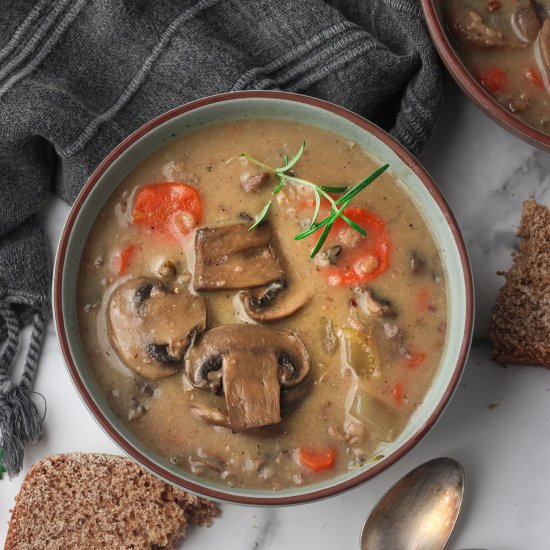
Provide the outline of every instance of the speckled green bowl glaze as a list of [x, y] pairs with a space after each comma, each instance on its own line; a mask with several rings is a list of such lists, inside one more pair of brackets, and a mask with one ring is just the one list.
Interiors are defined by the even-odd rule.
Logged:
[[[87, 182], [72, 208], [62, 235], [55, 263], [53, 292], [55, 322], [63, 354], [73, 382], [89, 410], [109, 435], [123, 450], [146, 468], [172, 484], [211, 498], [246, 504], [288, 504], [312, 501], [339, 493], [366, 481], [385, 469], [409, 451], [428, 431], [443, 411], [459, 381], [469, 350], [473, 320], [473, 295], [470, 268], [464, 243], [455, 219], [439, 190], [424, 169], [407, 151], [382, 130], [355, 114], [329, 103], [297, 94], [252, 91], [224, 94], [203, 99], [172, 110], [146, 124], [121, 143], [100, 165]], [[277, 491], [236, 488], [204, 480], [173, 465], [166, 459], [148, 448], [131, 433], [115, 415], [95, 380], [83, 350], [78, 329], [76, 308], [77, 276], [84, 245], [96, 217], [119, 182], [146, 157], [167, 141], [207, 124], [245, 117], [268, 118], [302, 122], [334, 132], [356, 142], [391, 168], [423, 215], [434, 236], [441, 253], [448, 283], [448, 330], [441, 366], [426, 397], [399, 438], [385, 448], [383, 458], [319, 483]]]

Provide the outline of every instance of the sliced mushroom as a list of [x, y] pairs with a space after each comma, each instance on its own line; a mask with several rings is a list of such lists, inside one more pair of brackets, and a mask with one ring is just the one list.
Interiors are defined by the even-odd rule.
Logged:
[[287, 282], [284, 278], [279, 280], [275, 281], [265, 288], [263, 289], [261, 293], [257, 293], [253, 296], [250, 292], [242, 293], [243, 301], [246, 295], [246, 300], [248, 307], [257, 310], [269, 306], [282, 290], [287, 289]]
[[535, 43], [535, 57], [543, 79], [547, 91], [550, 90], [550, 19], [545, 19], [538, 37]]
[[264, 223], [249, 232], [249, 224], [239, 224], [210, 228], [199, 229], [196, 233], [195, 242], [195, 269], [194, 286], [195, 290], [212, 290], [253, 288], [263, 286], [283, 278], [285, 274], [273, 242], [272, 229], [268, 223]]
[[357, 303], [362, 311], [366, 314], [375, 317], [395, 317], [396, 313], [392, 304], [390, 301], [383, 299], [375, 295], [372, 291], [365, 289], [359, 289], [361, 288], [355, 290], [357, 297]]
[[177, 292], [169, 289], [157, 280], [140, 277], [127, 279], [115, 289], [111, 296], [108, 306], [108, 327], [109, 337], [113, 346], [123, 363], [144, 377], [151, 379], [160, 379], [174, 374], [182, 365], [185, 353], [191, 342], [194, 332], [205, 330], [207, 313], [206, 300], [202, 297]]
[[[281, 422], [281, 388], [287, 391], [303, 382], [311, 368], [310, 357], [303, 343], [295, 333], [282, 329], [271, 329], [254, 325], [221, 325], [202, 334], [197, 344], [192, 347], [186, 358], [186, 373], [192, 385], [198, 388], [208, 388], [208, 374], [217, 368], [222, 372], [223, 392], [225, 396], [228, 417], [233, 431], [237, 432]], [[208, 413], [202, 413], [207, 422], [212, 418], [217, 425], [216, 417]]]
[[246, 349], [231, 351], [225, 355], [223, 373], [223, 384], [228, 412], [233, 431], [238, 432], [280, 422], [281, 418], [280, 409], [280, 388], [278, 359], [276, 355], [268, 353], [252, 353]]
[[513, 13], [511, 19], [512, 28], [519, 39], [525, 43], [530, 43], [535, 41], [541, 28], [541, 21], [532, 0], [513, 0]]
[[541, 15], [543, 19], [549, 17], [550, 15], [550, 0], [535, 0], [535, 4], [536, 4]]
[[285, 415], [296, 409], [304, 400], [307, 395], [311, 390], [314, 382], [312, 376], [309, 376], [299, 384], [295, 386], [283, 387], [281, 390], [281, 414]]
[[262, 172], [257, 174], [251, 175], [245, 178], [241, 182], [242, 186], [245, 192], [249, 193], [253, 193], [258, 191], [262, 189], [267, 183], [269, 179], [269, 173], [265, 172]]
[[191, 412], [193, 415], [211, 425], [220, 427], [231, 428], [231, 423], [227, 411], [222, 409], [201, 405], [195, 405], [190, 406]]
[[302, 287], [297, 285], [292, 287], [288, 290], [288, 286], [285, 279], [281, 279], [270, 284], [259, 292], [243, 291], [238, 294], [238, 299], [247, 317], [254, 321], [262, 323], [269, 323], [279, 321], [292, 315], [305, 306], [311, 297], [311, 293]]

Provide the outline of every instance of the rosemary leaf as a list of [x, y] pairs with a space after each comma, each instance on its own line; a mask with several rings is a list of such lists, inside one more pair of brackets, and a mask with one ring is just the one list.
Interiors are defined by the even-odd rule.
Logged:
[[309, 258], [312, 259], [319, 251], [322, 247], [326, 240], [332, 227], [332, 224], [328, 224], [324, 229], [318, 241], [313, 249], [310, 254]]
[[367, 235], [366, 231], [360, 226], [355, 222], [350, 219], [342, 213], [340, 213], [340, 216], [347, 224], [358, 232], [364, 237], [368, 236]]
[[344, 195], [337, 200], [334, 204], [341, 204], [345, 202], [350, 202], [353, 197], [354, 197], [366, 187], [379, 177], [389, 166], [389, 164], [385, 164], [370, 175], [365, 179], [356, 185], [352, 188]]
[[350, 190], [350, 186], [322, 186], [322, 185], [317, 187], [324, 192], [333, 193], [339, 193], [346, 192]]
[[277, 172], [276, 173], [279, 180], [279, 184], [273, 189], [272, 194], [275, 195], [279, 193], [286, 182], [286, 180], [284, 174]]
[[239, 155], [239, 157], [245, 158], [247, 160], [269, 172], [273, 173], [277, 171], [272, 167], [262, 162], [248, 154], [249, 153], [244, 152]]
[[317, 217], [319, 213], [321, 201], [320, 200], [320, 194], [316, 187], [315, 189], [314, 187], [315, 204], [315, 208], [313, 216], [310, 224], [310, 228], [315, 224]]
[[277, 169], [278, 172], [286, 172], [292, 168], [300, 158], [302, 155], [304, 151], [305, 147], [305, 140], [301, 145], [298, 151], [292, 158], [289, 162], [285, 156], [285, 160], [287, 160], [286, 164], [282, 167]]
[[263, 221], [267, 215], [268, 212], [272, 204], [272, 200], [269, 200], [264, 206], [261, 212], [256, 216], [255, 221], [252, 226], [247, 231], [251, 231]]
[[312, 234], [328, 223], [330, 223], [335, 220], [335, 216], [329, 215], [328, 217], [317, 223], [316, 223], [305, 231], [294, 236], [294, 240], [301, 240]]

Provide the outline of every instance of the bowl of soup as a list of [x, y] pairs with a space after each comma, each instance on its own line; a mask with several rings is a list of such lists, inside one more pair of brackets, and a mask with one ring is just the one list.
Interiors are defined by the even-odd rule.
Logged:
[[208, 497], [247, 504], [287, 504], [311, 501], [347, 490], [375, 476], [411, 449], [433, 425], [452, 395], [465, 364], [471, 338], [473, 303], [470, 266], [458, 226], [441, 193], [419, 163], [384, 131], [355, 114], [322, 100], [280, 92], [239, 92], [210, 97], [177, 108], [148, 123], [122, 142], [97, 168], [75, 202], [61, 238], [54, 270], [54, 308], [57, 331], [70, 376], [88, 409], [113, 440], [129, 455], [166, 481]]
[[421, 0], [428, 28], [437, 49], [445, 65], [459, 86], [481, 109], [503, 127], [531, 144], [550, 151], [550, 5], [545, 0]]

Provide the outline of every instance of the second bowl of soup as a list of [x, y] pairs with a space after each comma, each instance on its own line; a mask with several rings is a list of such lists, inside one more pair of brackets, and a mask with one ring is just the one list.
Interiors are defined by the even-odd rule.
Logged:
[[324, 102], [288, 94], [255, 92], [214, 97], [176, 110], [145, 126], [115, 150], [87, 183], [70, 216], [56, 260], [55, 306], [58, 331], [70, 372], [87, 405], [112, 437], [132, 456], [168, 481], [209, 496], [246, 503], [290, 503], [311, 500], [347, 489], [381, 471], [414, 445], [438, 417], [457, 383], [470, 341], [472, 301], [469, 266], [456, 224], [437, 189], [417, 163], [386, 134], [357, 116]]
[[454, 79], [474, 102], [500, 124], [523, 139], [539, 147], [550, 150], [550, 8], [547, 2], [540, 0], [520, 0], [514, 1], [496, 0], [422, 0], [428, 28], [438, 51]]

